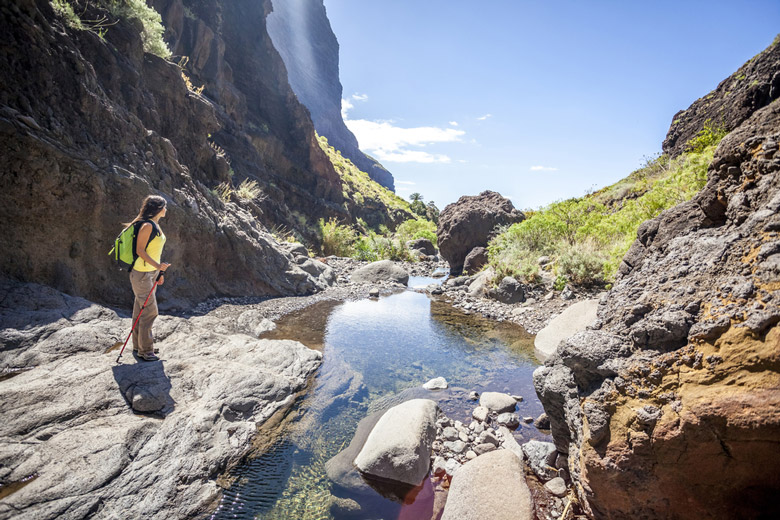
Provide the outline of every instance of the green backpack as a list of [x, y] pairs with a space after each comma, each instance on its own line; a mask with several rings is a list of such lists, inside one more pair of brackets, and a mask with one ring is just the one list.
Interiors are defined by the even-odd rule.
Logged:
[[137, 237], [139, 229], [143, 224], [148, 222], [153, 226], [149, 240], [145, 247], [159, 234], [156, 224], [150, 220], [142, 220], [134, 223], [127, 227], [119, 234], [115, 240], [114, 245], [108, 255], [113, 256], [119, 268], [128, 272], [132, 270], [134, 264], [138, 257], [136, 253], [137, 249]]

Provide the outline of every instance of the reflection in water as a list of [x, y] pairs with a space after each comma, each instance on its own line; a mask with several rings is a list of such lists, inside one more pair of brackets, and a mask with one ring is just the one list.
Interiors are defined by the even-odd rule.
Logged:
[[[473, 315], [467, 315], [442, 302], [431, 301], [426, 295], [409, 290], [380, 299], [345, 303], [323, 302], [280, 320], [272, 337], [296, 339], [312, 347], [323, 349], [323, 364], [317, 376], [314, 389], [292, 412], [295, 420], [286, 423], [283, 433], [266, 453], [240, 467], [233, 473], [236, 483], [225, 491], [223, 503], [214, 518], [281, 519], [334, 518], [329, 511], [333, 492], [364, 505], [363, 513], [355, 518], [398, 518], [399, 513], [408, 518], [409, 511], [430, 511], [433, 494], [429, 483], [400, 503], [376, 493], [366, 498], [364, 490], [353, 492], [332, 486], [325, 473], [325, 462], [343, 449], [351, 440], [358, 422], [371, 412], [393, 405], [399, 392], [418, 394], [436, 400], [447, 415], [467, 423], [476, 404], [468, 399], [468, 391], [501, 391], [524, 396], [525, 400], [517, 405], [520, 416], [535, 416], [542, 412], [531, 382], [531, 375], [538, 362], [533, 355], [533, 337], [514, 324], [498, 323]], [[447, 378], [451, 389], [428, 393], [419, 386], [438, 375]], [[533, 438], [550, 439], [534, 428], [524, 425], [514, 434], [519, 443]]]

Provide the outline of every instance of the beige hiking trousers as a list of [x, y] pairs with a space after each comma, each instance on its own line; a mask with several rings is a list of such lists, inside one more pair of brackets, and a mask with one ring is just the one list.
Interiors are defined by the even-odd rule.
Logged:
[[149, 296], [158, 273], [156, 271], [148, 272], [143, 272], [132, 270], [130, 274], [130, 280], [135, 297], [133, 313], [133, 323], [134, 323], [148, 295], [149, 299], [133, 331], [132, 337], [133, 341], [133, 349], [138, 351], [141, 354], [149, 354], [153, 353], [153, 344], [152, 325], [155, 319], [158, 315], [158, 310], [156, 298], [156, 286], [153, 293]]

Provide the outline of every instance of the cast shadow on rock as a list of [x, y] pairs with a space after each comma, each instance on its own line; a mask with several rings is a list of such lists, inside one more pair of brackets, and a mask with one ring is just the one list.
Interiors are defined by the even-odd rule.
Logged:
[[148, 414], [153, 414], [164, 417], [173, 411], [176, 403], [170, 395], [171, 385], [170, 379], [165, 372], [162, 360], [154, 362], [147, 362], [131, 364], [124, 364], [111, 367], [120, 392], [134, 412]]

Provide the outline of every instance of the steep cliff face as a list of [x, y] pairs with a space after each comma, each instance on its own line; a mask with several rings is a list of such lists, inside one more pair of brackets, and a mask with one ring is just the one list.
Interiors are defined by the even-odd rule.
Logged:
[[597, 322], [588, 330], [563, 341], [556, 354], [534, 373], [534, 383], [551, 421], [556, 448], [568, 457], [568, 467], [585, 508], [596, 518], [682, 518], [711, 519], [776, 517], [780, 512], [776, 499], [780, 486], [780, 331], [780, 155], [780, 102], [776, 101], [750, 115], [722, 141], [709, 168], [707, 185], [695, 198], [640, 226], [638, 239], [624, 259], [616, 285], [600, 304]]
[[[0, 91], [0, 214], [4, 227], [4, 250], [0, 260], [0, 273], [20, 280], [38, 282], [96, 301], [124, 305], [129, 301], [126, 274], [109, 269], [107, 252], [122, 223], [134, 216], [143, 197], [154, 192], [169, 200], [169, 216], [161, 223], [169, 239], [165, 258], [175, 266], [162, 295], [165, 305], [185, 306], [189, 302], [216, 295], [299, 294], [326, 286], [328, 269], [315, 264], [298, 266], [259, 223], [285, 222], [291, 206], [305, 208], [309, 217], [342, 214], [340, 180], [317, 143], [309, 118], [286, 84], [283, 65], [261, 29], [268, 4], [260, 2], [232, 2], [223, 10], [219, 2], [201, 2], [223, 26], [233, 25], [233, 39], [226, 42], [208, 36], [209, 28], [200, 24], [202, 53], [194, 55], [215, 78], [213, 93], [223, 104], [187, 89], [178, 66], [144, 51], [139, 20], [114, 16], [97, 2], [76, 3], [74, 10], [86, 20], [107, 19], [106, 31], [76, 29], [53, 10], [49, 0], [20, 0], [0, 8], [0, 69], [5, 80]], [[210, 191], [219, 183], [230, 179], [226, 155], [214, 151], [212, 140], [218, 136], [231, 149], [232, 168], [246, 167], [248, 172], [267, 173], [265, 187], [277, 180], [278, 191], [258, 203], [225, 204]], [[258, 66], [231, 72], [227, 59], [240, 53], [241, 45], [257, 45]], [[255, 96], [245, 96], [236, 86], [254, 85]], [[261, 136], [241, 129], [266, 123]]]
[[771, 45], [746, 63], [737, 71], [728, 78], [722, 81], [715, 90], [694, 102], [690, 107], [675, 114], [671, 126], [663, 143], [663, 152], [675, 156], [685, 151], [686, 144], [708, 123], [729, 132], [735, 129], [756, 111], [780, 97], [780, 34]]
[[360, 151], [356, 138], [343, 122], [341, 111], [342, 87], [339, 80], [339, 45], [328, 20], [323, 0], [273, 0], [273, 11], [268, 17], [268, 31], [286, 66], [290, 83], [299, 100], [309, 109], [313, 123], [319, 134], [325, 136], [332, 145], [375, 181], [393, 191], [394, 180], [391, 174], [380, 164]]

